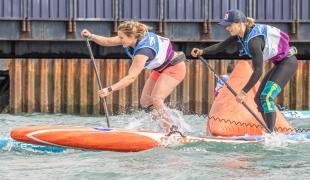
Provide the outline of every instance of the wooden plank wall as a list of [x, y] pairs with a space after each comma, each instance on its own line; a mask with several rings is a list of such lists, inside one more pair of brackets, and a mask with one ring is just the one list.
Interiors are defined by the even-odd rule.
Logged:
[[[10, 79], [10, 98], [9, 113], [19, 113], [23, 112], [30, 113], [36, 112], [47, 113], [93, 114], [94, 115], [103, 114], [103, 112], [98, 94], [99, 88], [92, 62], [88, 59], [3, 59], [0, 61], [7, 61], [7, 67], [9, 71]], [[187, 112], [195, 112], [201, 114], [207, 114], [210, 109], [213, 102], [213, 92], [217, 80], [213, 73], [198, 60], [191, 60], [186, 63], [187, 74], [183, 82], [175, 89], [167, 100], [170, 106], [185, 110]], [[296, 74], [276, 100], [276, 103], [287, 109], [296, 110], [310, 110], [310, 85], [309, 81], [310, 71], [310, 62], [305, 60], [300, 60], [298, 63], [298, 70]], [[111, 115], [134, 112], [139, 110], [139, 99], [144, 84], [150, 74], [150, 70], [144, 70], [133, 84], [122, 90], [115, 92], [106, 98], [108, 109]], [[118, 59], [96, 59], [95, 61], [101, 81], [103, 87], [107, 87], [118, 81], [127, 74], [132, 60]], [[237, 64], [238, 60], [208, 60], [207, 62], [220, 74], [224, 74], [229, 63]], [[272, 66], [269, 62], [264, 65], [264, 75]]]

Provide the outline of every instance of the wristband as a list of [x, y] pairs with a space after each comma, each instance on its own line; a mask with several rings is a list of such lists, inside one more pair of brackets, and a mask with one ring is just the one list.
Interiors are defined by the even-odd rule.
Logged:
[[114, 90], [110, 87], [109, 86], [108, 91], [112, 93], [113, 91]]
[[92, 40], [94, 38], [94, 34], [91, 34], [91, 37], [87, 39]]

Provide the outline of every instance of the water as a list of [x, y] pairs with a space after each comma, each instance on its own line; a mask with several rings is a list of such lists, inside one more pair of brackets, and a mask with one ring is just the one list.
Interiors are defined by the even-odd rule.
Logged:
[[[268, 141], [267, 142], [240, 144], [221, 143], [211, 142], [198, 142], [190, 144], [182, 144], [172, 145], [166, 148], [162, 147], [140, 152], [128, 153], [121, 152], [95, 151], [88, 151], [67, 149], [59, 152], [45, 152], [31, 148], [22, 147], [9, 143], [5, 146], [0, 148], [0, 179], [71, 179], [123, 179], [127, 180], [146, 179], [204, 179], [273, 179], [308, 179], [310, 172], [310, 142], [302, 143], [276, 143]], [[96, 127], [106, 126], [105, 117], [86, 117], [62, 114], [22, 114], [16, 115], [0, 114], [0, 138], [10, 140], [9, 134], [12, 129], [25, 126], [36, 125], [78, 125]], [[141, 128], [154, 130], [158, 130], [157, 124], [142, 117], [138, 114], [128, 115], [111, 116], [110, 121], [112, 127], [137, 129]], [[192, 115], [184, 115], [184, 121], [181, 125], [184, 131], [200, 135], [205, 134], [205, 118]], [[296, 119], [289, 119], [289, 123], [294, 127], [305, 128], [310, 128], [308, 125]], [[282, 138], [279, 134], [278, 138]]]

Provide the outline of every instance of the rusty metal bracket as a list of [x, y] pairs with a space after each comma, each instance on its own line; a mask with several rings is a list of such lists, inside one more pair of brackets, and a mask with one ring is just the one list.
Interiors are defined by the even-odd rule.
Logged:
[[76, 4], [77, 4], [76, 0], [71, 0], [67, 2], [69, 15], [69, 19], [67, 27], [67, 32], [74, 33], [76, 32], [76, 20], [75, 22], [76, 13], [77, 9], [76, 11]]
[[119, 13], [118, 15], [119, 11], [119, 2], [120, 1], [116, 0], [114, 1], [113, 2], [113, 8], [114, 6], [113, 11], [114, 18], [113, 27], [113, 32], [116, 33], [117, 33], [118, 29], [119, 21]]
[[290, 29], [290, 33], [293, 34], [298, 34], [299, 28], [299, 22], [297, 21], [293, 21], [291, 24]]
[[30, 30], [30, 21], [28, 19], [24, 19], [23, 21], [22, 19], [22, 27], [21, 31], [24, 32], [29, 32]]
[[67, 22], [69, 23], [68, 24], [67, 31], [71, 33], [74, 32], [76, 32], [76, 21], [75, 20], [71, 20]]
[[211, 22], [207, 20], [203, 22], [203, 33], [206, 34], [211, 34], [212, 32]]
[[72, 21], [68, 21], [68, 25], [67, 30], [68, 32], [72, 32]]
[[166, 28], [165, 15], [164, 8], [165, 4], [164, 0], [160, 0], [159, 18], [158, 27], [158, 33], [162, 34], [165, 33]]
[[21, 23], [21, 31], [24, 32], [29, 32], [30, 30], [30, 21], [28, 19], [28, 2], [29, 1], [25, 0], [23, 1], [22, 1], [23, 17], [23, 19]]

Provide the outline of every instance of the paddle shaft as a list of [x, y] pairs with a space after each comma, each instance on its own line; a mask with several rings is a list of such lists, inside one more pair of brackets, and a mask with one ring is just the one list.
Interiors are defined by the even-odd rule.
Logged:
[[[232, 86], [229, 86], [227, 82], [223, 80], [220, 76], [207, 62], [202, 56], [198, 55], [198, 58], [213, 72], [216, 77], [222, 81], [233, 94], [235, 96], [237, 96], [237, 93], [230, 87]], [[269, 133], [271, 133], [270, 129], [263, 123], [260, 119], [250, 108], [244, 101], [242, 103], [245, 107], [256, 119], [266, 130]]]
[[[93, 63], [94, 69], [96, 74], [97, 80], [100, 90], [103, 89], [101, 84], [100, 77], [99, 77], [97, 69], [93, 55], [90, 45], [89, 40], [90, 39], [86, 38], [86, 42], [89, 52], [91, 59]], [[105, 98], [101, 98], [102, 103], [106, 118], [107, 122], [107, 126], [110, 127], [109, 116], [106, 103]]]

